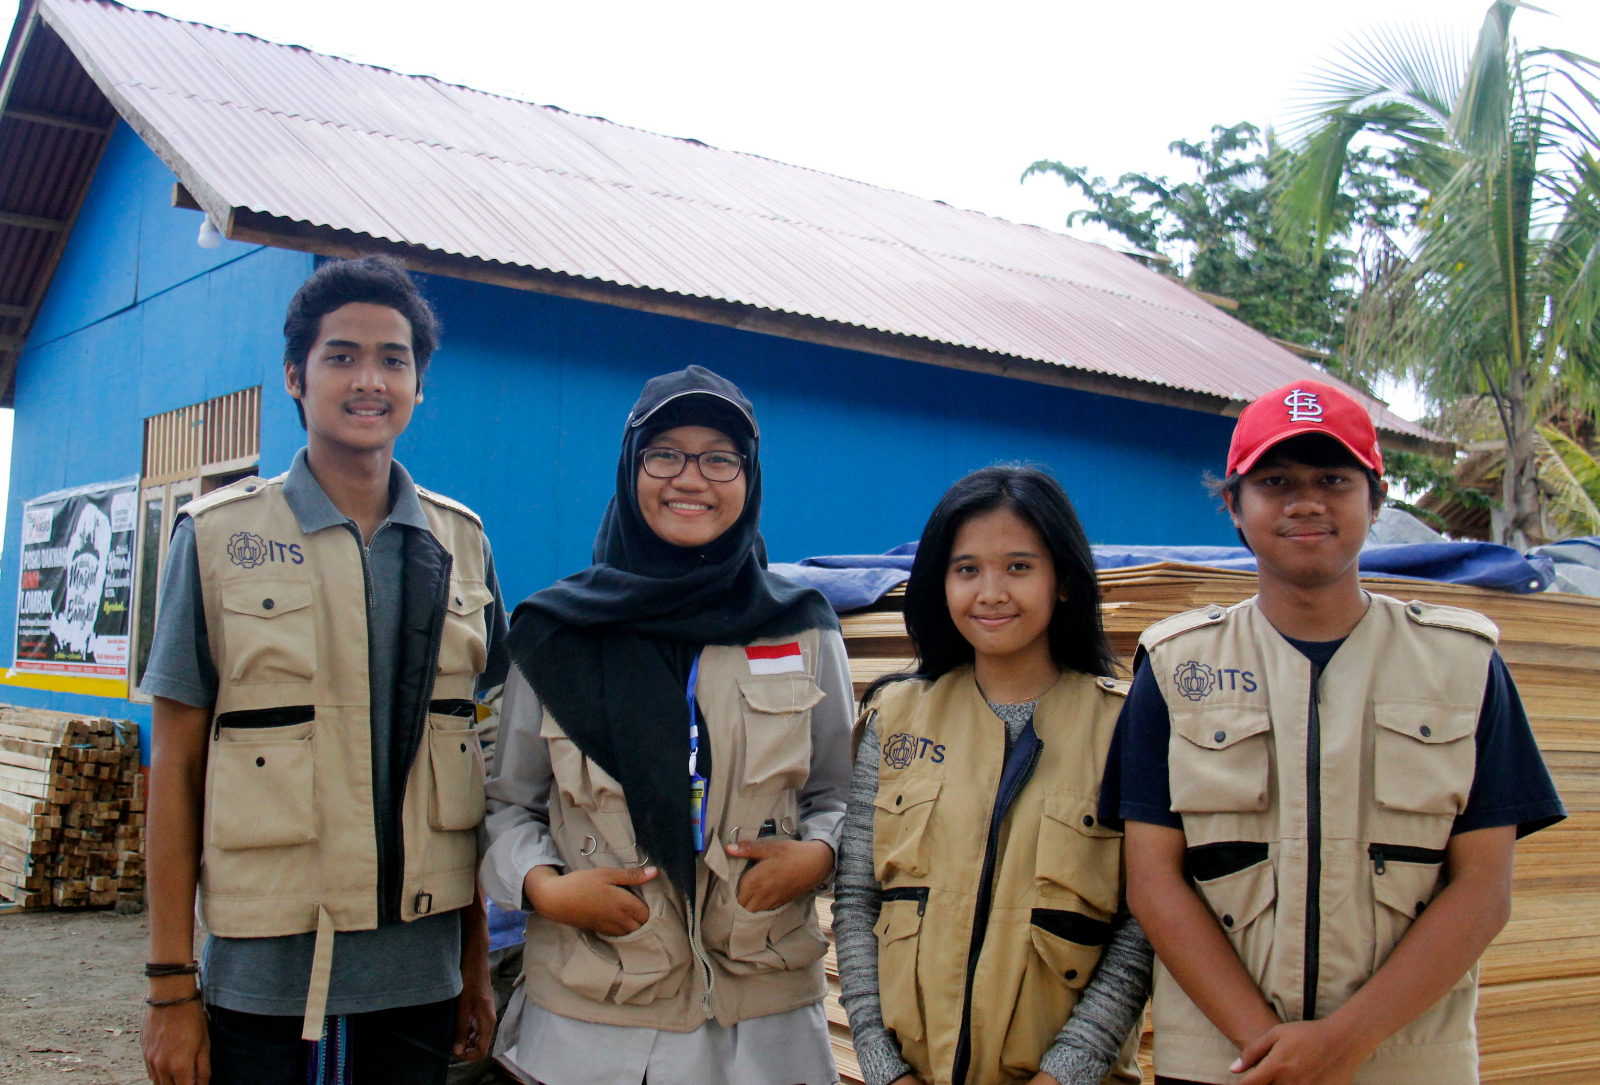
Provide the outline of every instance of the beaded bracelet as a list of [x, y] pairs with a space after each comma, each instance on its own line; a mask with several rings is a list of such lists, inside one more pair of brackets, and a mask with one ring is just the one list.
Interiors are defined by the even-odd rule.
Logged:
[[188, 963], [170, 963], [148, 962], [144, 965], [144, 977], [149, 978], [157, 978], [184, 975], [194, 975], [199, 973], [200, 967], [197, 961], [192, 961]]

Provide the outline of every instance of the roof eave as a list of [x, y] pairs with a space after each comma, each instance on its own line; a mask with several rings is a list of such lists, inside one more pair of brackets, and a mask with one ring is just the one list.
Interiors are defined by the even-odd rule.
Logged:
[[[1107, 374], [1065, 364], [1029, 359], [721, 299], [691, 296], [664, 290], [629, 286], [530, 267], [498, 263], [380, 239], [346, 230], [302, 222], [244, 208], [233, 208], [220, 218], [224, 235], [233, 240], [339, 257], [386, 253], [401, 259], [411, 270], [687, 319], [823, 345], [1224, 416], [1237, 416], [1246, 403], [1221, 396]], [[1383, 446], [1443, 456], [1454, 454], [1451, 443], [1380, 429]]]

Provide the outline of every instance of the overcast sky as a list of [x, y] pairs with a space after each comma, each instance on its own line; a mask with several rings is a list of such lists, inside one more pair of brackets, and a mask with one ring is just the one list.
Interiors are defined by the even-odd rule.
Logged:
[[[1470, 46], [1488, 5], [1481, 0], [1357, 0], [1320, 4], [1264, 0], [1155, 0], [1143, 3], [915, 0], [809, 0], [805, 3], [716, 0], [574, 2], [535, 0], [163, 0], [137, 6], [409, 73], [418, 73], [675, 136], [763, 155], [1058, 230], [1072, 205], [1054, 177], [1019, 183], [1021, 171], [1036, 158], [1055, 158], [1112, 178], [1126, 171], [1182, 172], [1165, 149], [1170, 140], [1203, 137], [1213, 124], [1287, 125], [1308, 73], [1364, 32], [1395, 23], [1434, 26]], [[1550, 15], [1519, 11], [1512, 28], [1524, 45], [1555, 45], [1600, 58], [1600, 4], [1593, 0], [1542, 0]], [[10, 412], [0, 412], [0, 447], [10, 448]], [[18, 10], [15, 0], [0, 0], [0, 19], [8, 26]]]

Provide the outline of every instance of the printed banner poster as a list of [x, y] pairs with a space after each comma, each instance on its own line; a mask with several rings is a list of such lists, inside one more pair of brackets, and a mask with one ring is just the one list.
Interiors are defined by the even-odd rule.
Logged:
[[25, 502], [23, 512], [14, 670], [21, 672], [126, 680], [128, 668], [138, 501], [138, 479], [133, 478], [60, 491]]

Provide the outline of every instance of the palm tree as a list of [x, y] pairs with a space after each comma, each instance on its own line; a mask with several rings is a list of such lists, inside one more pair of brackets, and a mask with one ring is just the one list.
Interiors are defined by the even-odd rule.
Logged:
[[1506, 446], [1495, 535], [1519, 549], [1541, 534], [1538, 426], [1555, 393], [1593, 406], [1600, 401], [1600, 341], [1593, 323], [1600, 314], [1600, 175], [1596, 63], [1562, 50], [1520, 50], [1508, 28], [1518, 3], [1502, 0], [1491, 5], [1472, 51], [1416, 30], [1373, 34], [1319, 74], [1275, 209], [1283, 236], [1303, 239], [1316, 259], [1326, 244], [1353, 147], [1375, 142], [1393, 150], [1396, 169], [1426, 195], [1413, 233], [1403, 240], [1388, 239], [1371, 265], [1347, 339], [1345, 365], [1356, 375], [1385, 373], [1412, 379], [1436, 407], [1472, 395], [1488, 395]]

